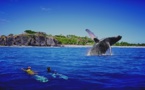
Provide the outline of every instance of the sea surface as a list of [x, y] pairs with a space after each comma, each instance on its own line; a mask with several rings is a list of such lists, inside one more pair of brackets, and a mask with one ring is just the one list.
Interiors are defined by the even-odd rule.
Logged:
[[[95, 56], [87, 56], [87, 53], [90, 48], [91, 47], [63, 47], [59, 48], [51, 47], [0, 47], [0, 90], [145, 90], [145, 48], [125, 48], [113, 47], [112, 50], [113, 55]], [[23, 68], [28, 68], [26, 67], [31, 66], [34, 71], [38, 71], [36, 72], [41, 76], [47, 77], [50, 80], [47, 82], [40, 82], [36, 80], [29, 75], [25, 72], [20, 69]], [[67, 80], [60, 78], [54, 78], [49, 75], [46, 70], [47, 67], [50, 67], [58, 73], [68, 76], [68, 80]]]

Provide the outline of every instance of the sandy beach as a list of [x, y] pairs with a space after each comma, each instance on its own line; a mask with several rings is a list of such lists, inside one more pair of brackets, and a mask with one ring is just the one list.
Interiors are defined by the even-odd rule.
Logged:
[[92, 45], [64, 45], [64, 47], [92, 47]]
[[[112, 46], [110, 47], [119, 48], [145, 48], [145, 46]], [[92, 47], [94, 45], [64, 45], [64, 47]]]

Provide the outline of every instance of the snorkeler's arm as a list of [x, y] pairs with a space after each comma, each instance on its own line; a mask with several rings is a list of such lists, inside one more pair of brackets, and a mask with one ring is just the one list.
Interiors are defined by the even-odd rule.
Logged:
[[54, 71], [52, 72], [56, 74], [58, 72], [56, 70], [52, 70]]
[[21, 68], [21, 70], [26, 71], [24, 68]]
[[34, 74], [38, 74], [38, 72], [36, 71], [34, 71], [33, 70]]

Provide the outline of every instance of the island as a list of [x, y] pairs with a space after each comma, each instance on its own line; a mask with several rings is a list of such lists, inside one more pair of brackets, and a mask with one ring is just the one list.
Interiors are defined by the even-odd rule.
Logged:
[[[94, 41], [90, 38], [86, 36], [83, 37], [74, 35], [66, 35], [66, 36], [61, 34], [59, 35], [55, 35], [47, 34], [44, 32], [38, 32], [31, 30], [25, 30], [24, 33], [16, 35], [12, 34], [7, 35], [9, 36], [1, 35], [0, 38], [0, 46], [49, 46], [47, 47], [52, 46], [56, 47], [73, 46], [92, 46], [94, 43]], [[113, 45], [114, 46], [145, 46], [145, 43], [130, 43], [122, 41], [120, 41]]]
[[57, 40], [51, 36], [48, 36], [46, 33], [42, 32], [37, 32], [30, 30], [25, 30], [24, 33], [17, 35], [9, 34], [8, 36], [2, 35], [0, 37], [0, 45], [3, 46], [61, 46], [61, 44], [59, 44]]

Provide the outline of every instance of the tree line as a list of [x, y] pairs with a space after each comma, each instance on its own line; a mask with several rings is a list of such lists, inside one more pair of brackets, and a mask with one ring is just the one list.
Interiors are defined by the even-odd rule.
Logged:
[[[83, 37], [72, 35], [66, 35], [68, 36], [60, 35], [56, 35], [54, 36], [56, 39], [57, 40], [61, 43], [59, 44], [64, 44], [64, 45], [68, 44], [77, 45], [93, 45], [94, 43], [94, 42], [91, 38], [87, 37], [88, 36]], [[145, 43], [136, 43], [138, 44], [134, 43], [130, 43], [122, 41], [121, 42], [117, 42], [117, 43], [113, 45], [115, 46], [145, 46]]]
[[[51, 37], [55, 38], [58, 42], [59, 44], [68, 45], [66, 44], [73, 45], [84, 45], [91, 44], [94, 42], [90, 39], [92, 38], [85, 37], [87, 36], [83, 37], [82, 37], [74, 35], [67, 35], [65, 36], [61, 34], [62, 35], [54, 35], [54, 36], [50, 34], [47, 34], [43, 32], [39, 32], [40, 33], [43, 35], [50, 37]], [[27, 34], [36, 34], [39, 33], [35, 31], [31, 30], [25, 30], [24, 32]]]
[[139, 43], [135, 44], [137, 43], [131, 43], [125, 42], [121, 41], [123, 42], [118, 42], [113, 46], [145, 46], [145, 43]]

